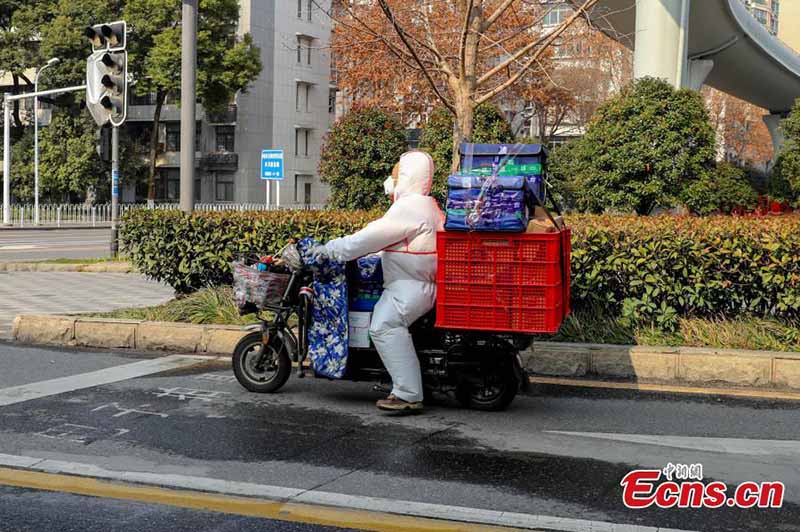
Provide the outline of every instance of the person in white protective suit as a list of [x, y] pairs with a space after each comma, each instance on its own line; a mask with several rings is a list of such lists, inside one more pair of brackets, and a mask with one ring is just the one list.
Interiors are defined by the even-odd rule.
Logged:
[[384, 281], [384, 291], [374, 310], [370, 330], [370, 335], [393, 381], [393, 390], [387, 398], [377, 402], [378, 409], [394, 411], [422, 410], [423, 390], [420, 366], [408, 327], [434, 307], [436, 295], [436, 233], [443, 229], [444, 217], [436, 201], [430, 194], [434, 172], [434, 164], [430, 155], [421, 151], [411, 151], [402, 155], [392, 175], [384, 184], [387, 194], [392, 196], [394, 202], [384, 216], [352, 235], [330, 241], [324, 247], [324, 253], [338, 261], [349, 261], [371, 253], [381, 252]]

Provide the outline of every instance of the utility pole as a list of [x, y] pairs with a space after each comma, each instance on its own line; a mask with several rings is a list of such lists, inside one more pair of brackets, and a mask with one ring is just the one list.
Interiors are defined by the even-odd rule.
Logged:
[[182, 19], [182, 68], [181, 91], [181, 135], [180, 178], [180, 209], [186, 213], [193, 213], [195, 197], [194, 191], [195, 169], [196, 111], [197, 41], [197, 30], [198, 0], [183, 0]]
[[116, 258], [119, 252], [118, 231], [119, 190], [120, 179], [119, 162], [119, 127], [112, 125], [112, 184], [111, 182], [112, 194], [111, 229], [111, 254], [112, 258]]
[[[34, 224], [38, 226], [40, 221], [39, 196], [39, 99], [37, 95], [34, 98], [34, 178], [34, 197], [35, 201], [34, 212]], [[36, 72], [34, 84], [34, 92], [39, 93], [39, 79], [43, 71], [47, 68], [59, 62], [60, 58], [51, 58], [47, 63]]]
[[11, 141], [10, 136], [11, 114], [11, 93], [5, 93], [4, 98], [4, 137], [3, 148], [4, 152], [3, 167], [3, 225], [11, 225], [10, 212], [10, 183], [11, 161]]

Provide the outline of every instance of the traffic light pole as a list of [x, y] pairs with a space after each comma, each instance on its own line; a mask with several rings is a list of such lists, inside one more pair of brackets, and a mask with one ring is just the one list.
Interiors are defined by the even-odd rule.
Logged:
[[182, 21], [182, 69], [181, 92], [181, 127], [180, 204], [181, 210], [186, 213], [193, 213], [194, 205], [196, 114], [196, 80], [197, 58], [197, 30], [198, 0], [183, 0]]
[[112, 177], [111, 182], [112, 192], [111, 196], [112, 200], [111, 221], [111, 257], [116, 258], [119, 252], [118, 231], [119, 190], [120, 186], [119, 155], [119, 127], [113, 126], [112, 129]]

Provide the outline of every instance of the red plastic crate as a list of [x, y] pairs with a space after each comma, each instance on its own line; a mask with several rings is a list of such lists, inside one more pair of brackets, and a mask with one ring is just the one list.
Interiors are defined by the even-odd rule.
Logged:
[[530, 234], [520, 233], [441, 232], [437, 234], [438, 260], [437, 326], [444, 328], [524, 333], [555, 333], [569, 311], [570, 274], [569, 269], [571, 234], [569, 228], [559, 233]]

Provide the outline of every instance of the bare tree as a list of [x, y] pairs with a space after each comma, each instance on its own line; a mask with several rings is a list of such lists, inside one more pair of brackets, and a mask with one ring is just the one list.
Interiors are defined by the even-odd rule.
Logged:
[[[413, 98], [415, 88], [419, 91], [423, 82], [435, 98], [454, 115], [453, 172], [458, 167], [457, 153], [459, 144], [472, 136], [475, 107], [494, 99], [532, 74], [545, 75], [543, 63], [547, 61], [550, 49], [576, 21], [586, 16], [599, 0], [583, 0], [558, 26], [543, 28], [543, 21], [549, 10], [548, 5], [536, 0], [335, 0], [335, 7], [332, 11], [336, 24], [334, 39], [336, 54], [344, 64], [340, 74], [348, 65], [380, 77], [381, 81], [402, 90], [397, 93], [396, 98]], [[358, 91], [357, 82], [352, 86]]]

